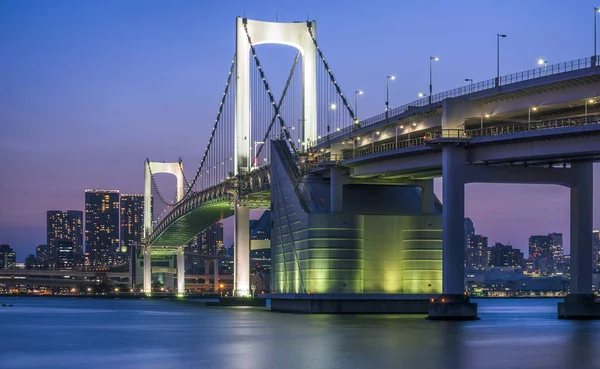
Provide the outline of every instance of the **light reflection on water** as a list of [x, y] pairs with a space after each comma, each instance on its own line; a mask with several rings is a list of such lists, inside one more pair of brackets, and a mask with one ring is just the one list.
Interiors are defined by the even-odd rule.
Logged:
[[484, 368], [600, 368], [600, 322], [584, 321], [565, 321], [556, 319], [556, 300], [479, 300], [479, 310], [482, 320], [471, 322], [430, 322], [420, 315], [309, 315], [273, 313], [254, 308], [213, 308], [177, 301], [143, 300], [107, 300], [42, 298], [1, 298], [0, 302], [13, 303], [12, 308], [0, 308], [0, 368], [237, 368], [282, 368], [286, 369], [305, 368], [433, 368], [479, 369]]

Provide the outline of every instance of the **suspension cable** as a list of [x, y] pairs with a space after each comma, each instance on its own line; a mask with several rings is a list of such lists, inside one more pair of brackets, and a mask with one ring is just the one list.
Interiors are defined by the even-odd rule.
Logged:
[[337, 82], [337, 81], [331, 72], [329, 66], [324, 57], [312, 32], [312, 27], [311, 22], [307, 22], [308, 31], [312, 39], [320, 58], [324, 64], [326, 70], [330, 78], [333, 83], [338, 94], [342, 98], [343, 103], [350, 115], [355, 124], [360, 128], [360, 124], [356, 116]]
[[[300, 52], [298, 51], [295, 57], [295, 59], [287, 79], [286, 84], [279, 101], [277, 105], [278, 108], [281, 108], [282, 104], [287, 92], [288, 88], [289, 87], [297, 65], [300, 56]], [[255, 155], [255, 158], [258, 158], [260, 153], [265, 145], [265, 144], [270, 133], [273, 125], [276, 120], [280, 114], [274, 114], [270, 124], [267, 130], [263, 139], [263, 144], [260, 145]]]
[[212, 129], [210, 137], [201, 162], [190, 185], [180, 200], [172, 202], [166, 201], [160, 192], [156, 183], [150, 167], [150, 162], [147, 158], [147, 164], [149, 168], [153, 184], [160, 199], [163, 203], [169, 206], [176, 206], [184, 201], [188, 196], [192, 190], [192, 186], [196, 183], [202, 170], [213, 141], [217, 127], [218, 127], [229, 88], [236, 63], [237, 55], [235, 54], [232, 62], [227, 81], [216, 119]]

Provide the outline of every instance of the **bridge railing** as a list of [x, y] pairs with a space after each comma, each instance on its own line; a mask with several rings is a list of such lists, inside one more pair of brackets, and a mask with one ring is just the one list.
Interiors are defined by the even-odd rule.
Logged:
[[600, 124], [600, 115], [564, 118], [545, 121], [539, 121], [527, 123], [511, 124], [505, 124], [479, 129], [472, 129], [468, 130], [460, 129], [443, 129], [426, 132], [423, 137], [412, 138], [395, 142], [388, 142], [379, 144], [375, 144], [354, 149], [343, 150], [343, 160], [345, 160], [362, 157], [372, 154], [420, 146], [426, 146], [436, 139], [462, 139], [466, 140], [474, 138], [504, 135], [534, 131], [547, 130], [570, 127], [596, 124]]
[[[432, 95], [430, 100], [428, 96], [389, 110], [389, 120], [393, 117], [401, 114], [411, 109], [423, 107], [441, 102], [445, 99], [461, 96], [498, 87], [498, 85], [502, 86], [543, 77], [589, 68], [593, 66], [600, 66], [600, 57], [587, 57], [540, 67], [499, 77], [499, 82], [494, 78], [482, 81], [457, 88]], [[358, 129], [358, 125], [352, 125], [317, 140], [317, 145], [326, 142]], [[363, 128], [386, 120], [386, 114], [384, 112], [360, 121], [360, 127]]]

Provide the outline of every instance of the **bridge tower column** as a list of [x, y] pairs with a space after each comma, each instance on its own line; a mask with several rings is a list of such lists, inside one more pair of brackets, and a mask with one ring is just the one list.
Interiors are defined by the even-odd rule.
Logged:
[[239, 204], [238, 200], [236, 197], [234, 212], [234, 296], [250, 296], [250, 271], [249, 269], [250, 265], [249, 214], [249, 207]]
[[420, 185], [421, 189], [421, 198], [422, 214], [433, 214], [435, 210], [435, 201], [434, 186], [433, 179], [423, 180]]
[[600, 319], [600, 301], [596, 301], [592, 286], [593, 255], [592, 244], [593, 218], [593, 163], [572, 163], [571, 168], [575, 171], [576, 183], [570, 190], [570, 228], [571, 262], [570, 292], [563, 303], [559, 303], [558, 310], [559, 318], [589, 318]]
[[443, 146], [442, 153], [443, 200], [442, 217], [442, 295], [436, 299], [432, 299], [429, 308], [429, 319], [440, 320], [468, 320], [477, 319], [477, 303], [471, 303], [464, 291], [465, 254], [464, 233], [464, 209], [466, 174], [466, 150], [459, 140], [453, 142], [449, 142]]
[[182, 248], [177, 249], [177, 295], [182, 298], [185, 294], [185, 260], [184, 247], [180, 247]]
[[220, 290], [219, 281], [219, 260], [220, 259], [216, 258], [214, 260], [214, 291], [216, 291]]
[[144, 251], [144, 266], [143, 281], [143, 285], [144, 293], [149, 297], [152, 293], [152, 269], [151, 254], [151, 250], [150, 246], [145, 246]]

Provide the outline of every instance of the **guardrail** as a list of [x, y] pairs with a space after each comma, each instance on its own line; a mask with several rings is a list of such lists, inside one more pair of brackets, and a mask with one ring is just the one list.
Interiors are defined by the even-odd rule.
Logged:
[[[548, 76], [589, 68], [593, 66], [600, 66], [600, 57], [596, 57], [592, 56], [535, 68], [503, 76], [482, 81], [457, 88], [439, 93], [413, 101], [398, 107], [390, 109], [388, 115], [390, 119], [395, 116], [403, 113], [413, 108], [419, 108], [438, 103], [446, 99], [466, 95], [472, 93], [491, 89], [497, 87]], [[317, 141], [317, 145], [341, 136], [345, 134], [359, 129], [358, 125], [353, 125], [323, 137]], [[386, 120], [386, 113], [384, 112], [360, 121], [360, 129]]]
[[424, 137], [413, 138], [399, 141], [371, 145], [350, 150], [343, 150], [343, 160], [357, 158], [372, 154], [419, 146], [426, 146], [436, 139], [461, 139], [468, 140], [474, 138], [505, 135], [525, 132], [547, 130], [570, 127], [600, 124], [600, 115], [565, 118], [527, 123], [502, 125], [480, 129], [465, 130], [463, 129], [441, 129], [434, 131], [427, 132]]

